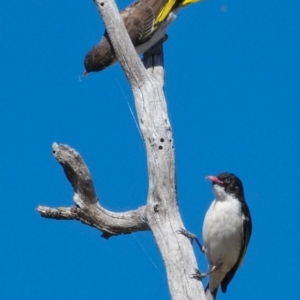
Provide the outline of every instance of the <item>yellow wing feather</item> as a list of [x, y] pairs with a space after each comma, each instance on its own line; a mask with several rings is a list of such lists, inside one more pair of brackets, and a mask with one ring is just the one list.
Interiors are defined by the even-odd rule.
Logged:
[[155, 21], [155, 25], [160, 23], [164, 21], [167, 17], [173, 8], [176, 1], [177, 0], [169, 0], [164, 7], [163, 7]]
[[[175, 0], [169, 0], [162, 9], [158, 15], [155, 21], [154, 26], [161, 23], [161, 22], [165, 21], [165, 20], [176, 4], [177, 1]], [[184, 0], [180, 3], [176, 5], [179, 5], [176, 7], [183, 7], [188, 5], [191, 4], [203, 1], [205, 0]]]

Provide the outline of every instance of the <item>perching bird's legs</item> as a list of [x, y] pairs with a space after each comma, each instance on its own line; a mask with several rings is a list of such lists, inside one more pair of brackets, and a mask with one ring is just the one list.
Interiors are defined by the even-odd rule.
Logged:
[[[187, 237], [191, 242], [192, 244], [194, 240], [195, 240], [199, 247], [201, 252], [205, 253], [205, 249], [201, 244], [198, 239], [196, 235], [185, 230], [186, 229], [180, 228], [182, 229], [175, 231]], [[202, 280], [202, 279], [210, 274], [219, 268], [221, 264], [217, 264], [219, 265], [215, 265], [206, 273], [201, 273], [198, 269], [194, 268], [195, 274], [191, 274], [190, 277], [198, 280]]]
[[161, 52], [160, 47], [166, 40], [167, 42], [168, 36], [166, 33], [162, 38], [155, 43], [152, 47], [145, 52], [144, 51], [143, 58], [144, 59], [148, 57], [156, 54], [160, 54]]
[[[176, 231], [176, 232], [181, 234], [187, 237], [191, 242], [193, 244], [194, 239], [195, 240], [199, 247], [201, 252], [205, 253], [205, 249], [204, 248], [199, 241], [196, 235], [185, 230], [186, 229], [181, 228], [181, 229]], [[200, 273], [199, 270], [198, 272]]]
[[220, 263], [219, 265], [215, 265], [206, 273], [201, 273], [198, 269], [194, 269], [195, 273], [195, 274], [190, 275], [190, 277], [198, 280], [202, 280], [202, 279], [218, 269], [221, 265]]

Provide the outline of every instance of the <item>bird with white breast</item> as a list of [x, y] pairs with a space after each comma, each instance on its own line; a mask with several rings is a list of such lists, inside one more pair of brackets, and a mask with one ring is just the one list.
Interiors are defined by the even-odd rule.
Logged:
[[187, 237], [192, 241], [195, 240], [199, 246], [202, 252], [204, 252], [208, 261], [208, 273], [201, 273], [195, 268], [196, 273], [190, 276], [200, 280], [208, 275], [208, 283], [205, 289], [206, 300], [215, 300], [220, 285], [223, 293], [227, 291], [228, 284], [230, 283], [241, 264], [245, 255], [249, 242], [252, 230], [252, 224], [250, 212], [245, 200], [243, 185], [241, 181], [238, 177], [231, 173], [224, 172], [216, 176], [209, 176], [205, 177], [212, 182], [215, 198], [211, 204], [205, 216], [202, 230], [204, 245], [201, 245], [196, 235], [190, 233], [183, 229], [177, 231]]
[[243, 185], [240, 179], [232, 173], [221, 173], [216, 176], [209, 176], [205, 177], [212, 182], [215, 199], [210, 206], [206, 213], [203, 225], [203, 235], [204, 245], [203, 249], [208, 260], [208, 271], [207, 275], [209, 276], [208, 284], [205, 291], [207, 300], [215, 299], [220, 284], [222, 292], [225, 293], [229, 284], [242, 262], [248, 246], [252, 230], [252, 224], [250, 212], [245, 200]]

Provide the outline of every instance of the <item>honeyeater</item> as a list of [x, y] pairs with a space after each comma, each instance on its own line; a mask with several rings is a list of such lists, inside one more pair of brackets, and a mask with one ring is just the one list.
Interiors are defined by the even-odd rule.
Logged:
[[246, 252], [252, 231], [252, 223], [249, 209], [246, 203], [244, 193], [242, 181], [236, 176], [230, 173], [221, 173], [216, 176], [207, 176], [206, 178], [212, 182], [215, 199], [210, 206], [206, 213], [203, 225], [203, 237], [204, 245], [203, 249], [206, 255], [208, 262], [208, 284], [205, 290], [206, 294], [207, 300], [215, 299], [219, 286], [221, 286], [221, 290], [225, 293], [229, 284], [242, 262]]
[[[137, 52], [139, 54], [143, 53], [164, 37], [167, 28], [175, 19], [177, 14], [181, 8], [193, 3], [199, 2], [203, 0], [138, 0], [120, 12], [122, 18], [126, 29]], [[99, 44], [95, 46], [86, 54], [84, 62], [85, 70], [85, 75], [91, 72], [95, 72], [100, 71], [111, 65], [117, 61], [116, 55], [113, 48], [108, 35], [106, 30]]]

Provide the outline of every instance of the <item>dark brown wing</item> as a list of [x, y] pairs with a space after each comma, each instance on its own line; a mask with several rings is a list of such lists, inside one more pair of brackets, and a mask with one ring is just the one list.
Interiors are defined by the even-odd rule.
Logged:
[[225, 293], [228, 285], [234, 276], [236, 272], [241, 264], [244, 258], [248, 246], [252, 231], [252, 224], [250, 212], [246, 202], [242, 201], [241, 200], [242, 208], [241, 206], [241, 211], [243, 219], [242, 241], [241, 249], [239, 257], [236, 263], [232, 269], [228, 272], [224, 278], [221, 283], [221, 289], [223, 293]]
[[[120, 12], [123, 21], [134, 46], [137, 46], [149, 40], [157, 28], [157, 20], [161, 18], [161, 13], [168, 15], [173, 8], [173, 6], [180, 0], [138, 0]], [[92, 48], [87, 54], [84, 61], [85, 68], [87, 73], [94, 71], [100, 71], [113, 64], [116, 60], [116, 56], [106, 31], [99, 44]]]
[[155, 31], [156, 30], [155, 25], [157, 17], [168, 2], [168, 0], [140, 0], [133, 3], [133, 4], [126, 8], [120, 13], [123, 19], [125, 26], [132, 41], [134, 46], [137, 46], [149, 40]]

